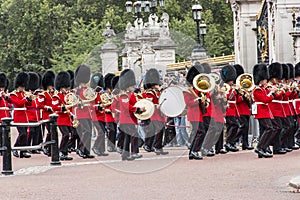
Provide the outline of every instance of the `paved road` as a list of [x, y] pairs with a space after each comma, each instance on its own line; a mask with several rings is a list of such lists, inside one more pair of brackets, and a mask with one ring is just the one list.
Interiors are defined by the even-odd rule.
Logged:
[[16, 175], [8, 177], [0, 177], [0, 199], [106, 199], [192, 199], [225, 200], [246, 199], [265, 200], [269, 199], [276, 200], [300, 200], [300, 194], [291, 192], [287, 184], [291, 178], [300, 175], [300, 151], [295, 151], [283, 156], [276, 156], [271, 159], [260, 159], [251, 151], [243, 151], [207, 158], [201, 161], [188, 161], [187, 156], [187, 150], [183, 148], [169, 148], [170, 154], [166, 156], [157, 156], [151, 153], [143, 153], [143, 159], [131, 162], [127, 161], [121, 162], [118, 153], [113, 153], [109, 157], [86, 160], [81, 159], [74, 155], [75, 159], [71, 162], [63, 162], [62, 167], [49, 167], [50, 158], [36, 154], [30, 159], [13, 159], [13, 167]]

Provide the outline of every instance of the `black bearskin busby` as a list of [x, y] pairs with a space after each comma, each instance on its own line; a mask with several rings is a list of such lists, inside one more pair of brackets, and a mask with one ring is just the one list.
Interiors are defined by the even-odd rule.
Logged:
[[28, 84], [29, 79], [29, 75], [25, 72], [20, 72], [16, 77], [14, 83], [14, 88], [22, 87], [26, 88]]
[[286, 64], [289, 66], [290, 73], [289, 74], [289, 79], [294, 79], [295, 77], [295, 70], [293, 64], [289, 63]]
[[75, 76], [74, 71], [70, 70], [67, 70], [68, 74], [69, 72], [70, 78], [70, 88], [73, 89], [74, 87], [74, 78]]
[[295, 77], [299, 77], [300, 75], [300, 62], [296, 64], [295, 67]]
[[28, 84], [26, 90], [34, 91], [38, 89], [39, 87], [40, 82], [40, 78], [38, 74], [34, 72], [29, 72], [28, 75], [29, 75], [29, 79]]
[[282, 79], [288, 80], [290, 75], [290, 70], [288, 65], [284, 64], [282, 64], [282, 71], [283, 71], [282, 75]]
[[255, 85], [259, 85], [259, 82], [263, 80], [268, 80], [269, 78], [268, 69], [266, 64], [262, 63], [258, 64], [256, 64], [253, 68], [254, 83]]
[[39, 88], [42, 88], [42, 75], [39, 73], [37, 73], [39, 77]]
[[196, 62], [194, 66], [191, 67], [187, 73], [186, 78], [187, 83], [191, 84], [192, 86], [193, 82], [194, 77], [198, 75], [199, 74], [204, 73], [204, 69], [202, 65], [200, 63]]
[[203, 63], [201, 64], [204, 70], [203, 74], [204, 73], [209, 74], [211, 73], [211, 68], [209, 64], [207, 63]]
[[160, 80], [160, 76], [158, 70], [157, 70], [153, 68], [152, 68], [148, 70], [145, 75], [144, 84], [144, 88], [150, 88], [155, 85], [162, 85], [162, 84]]
[[236, 71], [236, 75], [237, 77], [240, 76], [240, 75], [245, 73], [244, 70], [244, 69], [240, 64], [236, 64], [232, 66], [234, 67]]
[[119, 76], [115, 76], [115, 78], [114, 76], [111, 82], [112, 88], [115, 89], [119, 89], [119, 83], [118, 85], [119, 80]]
[[2, 72], [0, 72], [0, 88], [5, 88], [9, 85], [7, 85], [7, 79], [8, 81], [6, 74]]
[[268, 68], [269, 74], [269, 79], [275, 78], [279, 80], [283, 79], [282, 78], [282, 67], [280, 63], [276, 62], [275, 63], [271, 63]]
[[91, 76], [90, 68], [88, 66], [84, 65], [79, 65], [81, 66], [78, 66], [75, 72], [75, 84], [78, 85], [81, 83], [88, 83], [90, 80], [90, 74]]
[[111, 73], [109, 73], [105, 75], [104, 80], [104, 88], [106, 89], [110, 88], [108, 89], [113, 89], [111, 82], [112, 82], [113, 77], [115, 77], [115, 75]]
[[46, 90], [48, 86], [54, 86], [55, 74], [53, 71], [49, 70], [45, 72], [42, 79], [42, 85], [44, 90]]
[[134, 72], [130, 69], [126, 69], [122, 71], [120, 75], [119, 82], [119, 86], [121, 90], [125, 90], [131, 86], [135, 86], [136, 85], [136, 81]]
[[230, 81], [235, 81], [237, 77], [237, 75], [236, 71], [234, 67], [230, 65], [226, 65], [228, 66], [224, 66], [221, 70], [220, 75], [221, 75], [221, 79], [226, 83]]
[[56, 77], [55, 80], [55, 87], [58, 91], [59, 90], [62, 88], [69, 88], [71, 86], [70, 77], [69, 73], [65, 71], [61, 71], [63, 72], [59, 72]]
[[102, 74], [98, 72], [98, 73], [93, 74], [91, 78], [90, 85], [90, 87], [94, 89], [98, 86], [102, 88], [103, 88], [104, 84], [103, 78], [104, 79]]

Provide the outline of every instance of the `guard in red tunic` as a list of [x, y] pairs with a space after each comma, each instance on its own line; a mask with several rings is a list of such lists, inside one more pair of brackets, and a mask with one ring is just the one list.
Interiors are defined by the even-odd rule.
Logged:
[[230, 151], [235, 152], [239, 150], [235, 145], [237, 132], [239, 127], [239, 124], [238, 119], [239, 115], [236, 103], [243, 101], [242, 97], [238, 95], [236, 90], [233, 86], [234, 82], [236, 79], [236, 71], [234, 67], [230, 65], [228, 65], [223, 67], [220, 73], [223, 81], [230, 86], [230, 88], [226, 95], [227, 99], [228, 106], [226, 112], [226, 144], [224, 145], [227, 151]]
[[[2, 122], [2, 118], [5, 118], [10, 117], [10, 113], [11, 105], [8, 97], [6, 91], [8, 87], [9, 83], [9, 79], [8, 81], [6, 74], [2, 72], [0, 72], [0, 123]], [[2, 137], [0, 137], [0, 148], [2, 145]], [[3, 129], [0, 129], [0, 134], [2, 134]], [[0, 152], [0, 155], [2, 155], [2, 152]]]
[[55, 88], [58, 92], [54, 95], [53, 94], [52, 106], [53, 110], [58, 114], [57, 123], [57, 124], [62, 135], [62, 136], [59, 149], [60, 149], [59, 156], [61, 161], [62, 160], [72, 160], [73, 158], [68, 156], [68, 146], [69, 136], [71, 135], [72, 131], [71, 129], [72, 125], [72, 121], [69, 108], [70, 109], [73, 105], [67, 105], [65, 101], [65, 98], [68, 93], [68, 90], [70, 86], [70, 76], [68, 72], [59, 72], [56, 77], [55, 82]]
[[200, 92], [193, 87], [193, 78], [204, 71], [203, 67], [199, 64], [199, 65], [192, 66], [189, 70], [187, 74], [186, 79], [189, 89], [188, 90], [183, 92], [184, 95], [184, 99], [187, 106], [187, 120], [191, 123], [192, 127], [191, 135], [193, 135], [191, 141], [192, 141], [191, 146], [189, 153], [189, 159], [201, 160], [203, 159], [202, 154], [200, 151], [203, 141], [205, 137], [205, 131], [203, 123], [203, 109], [200, 109], [204, 106], [201, 99], [198, 98], [202, 95], [200, 95]]
[[[117, 98], [118, 105], [114, 107], [119, 108], [120, 112], [120, 124], [119, 128], [124, 136], [124, 140], [122, 156], [122, 160], [133, 160], [142, 156], [137, 153], [139, 153], [138, 138], [138, 134], [136, 126], [137, 124], [137, 119], [133, 113], [141, 113], [145, 111], [145, 108], [133, 107], [137, 101], [136, 96], [133, 91], [136, 84], [135, 75], [133, 71], [129, 69], [124, 69], [121, 73], [119, 81], [119, 86], [122, 91]], [[131, 143], [131, 155], [129, 149]]]
[[[274, 99], [269, 103], [268, 104], [273, 116], [273, 119], [271, 119], [274, 131], [274, 139], [270, 142], [273, 146], [273, 153], [276, 154], [284, 154], [287, 152], [282, 148], [281, 139], [282, 133], [284, 133], [283, 122], [285, 117], [286, 117], [284, 112], [282, 100], [283, 100], [284, 90], [278, 88], [278, 81], [282, 79], [282, 66], [280, 63], [276, 62], [271, 64], [268, 68], [269, 74], [269, 80], [268, 85], [269, 85], [266, 89], [267, 93], [271, 92], [270, 88], [272, 88], [276, 91]], [[270, 151], [267, 147], [267, 152], [268, 150], [270, 154]]]
[[111, 108], [112, 98], [113, 100], [112, 90], [113, 92], [112, 79], [116, 76], [113, 74], [109, 73], [105, 75], [104, 80], [104, 89], [107, 94], [108, 95], [106, 95], [109, 100], [106, 105], [104, 105], [105, 118], [106, 122], [106, 127], [108, 140], [107, 143], [107, 148], [108, 152], [115, 152], [116, 150], [116, 141], [117, 125], [113, 116]]
[[142, 95], [144, 99], [147, 99], [152, 102], [155, 106], [155, 110], [153, 115], [151, 116], [150, 121], [146, 122], [149, 124], [145, 127], [145, 132], [146, 132], [144, 149], [149, 152], [153, 150], [157, 155], [165, 155], [169, 153], [165, 151], [163, 151], [163, 137], [165, 125], [164, 124], [164, 118], [159, 108], [159, 101], [160, 93], [159, 88], [162, 84], [160, 80], [160, 76], [158, 71], [156, 69], [152, 68], [146, 72], [144, 82], [144, 87], [145, 91]]
[[[13, 119], [14, 123], [28, 123], [29, 121], [26, 111], [26, 107], [31, 105], [32, 100], [33, 96], [31, 95], [26, 95], [25, 92], [25, 88], [27, 87], [29, 79], [29, 75], [28, 74], [24, 72], [20, 72], [15, 79], [14, 86], [15, 90], [11, 93], [10, 94], [10, 100], [14, 107]], [[16, 147], [19, 146], [26, 146], [27, 144], [27, 127], [22, 127], [18, 126], [17, 129], [19, 133], [19, 134], [14, 146]], [[29, 158], [32, 156], [28, 155], [25, 151], [20, 151], [20, 156], [17, 151], [13, 151], [13, 155], [16, 157], [25, 158]]]
[[77, 150], [77, 153], [80, 157], [85, 158], [94, 158], [94, 156], [90, 154], [91, 145], [92, 125], [91, 114], [90, 110], [91, 108], [90, 106], [91, 102], [95, 100], [95, 99], [91, 93], [90, 93], [92, 89], [89, 87], [90, 75], [91, 77], [90, 68], [85, 65], [81, 65], [76, 69], [75, 74], [75, 83], [78, 87], [76, 89], [76, 94], [80, 99], [80, 104], [75, 108], [76, 118], [78, 119], [79, 123], [77, 130], [80, 140], [79, 146]]
[[267, 65], [263, 64], [258, 64], [253, 67], [253, 72], [255, 87], [252, 93], [254, 102], [254, 106], [252, 107], [252, 111], [256, 119], [258, 119], [259, 125], [260, 135], [258, 144], [255, 150], [259, 158], [266, 157], [264, 158], [268, 158], [274, 156], [266, 151], [269, 146], [271, 141], [274, 136], [274, 131], [271, 119], [273, 119], [272, 113], [268, 105], [275, 97], [275, 90], [272, 89], [269, 93], [266, 89], [267, 83], [269, 76], [268, 72]]
[[[28, 117], [29, 122], [35, 123], [39, 121], [40, 119], [40, 109], [38, 105], [37, 100], [35, 97], [32, 101], [31, 105], [27, 107], [26, 113]], [[28, 146], [33, 145], [40, 145], [39, 136], [41, 133], [41, 124], [40, 126], [30, 127], [28, 127], [27, 142], [27, 144]], [[26, 89], [27, 91], [31, 93], [32, 93], [36, 98], [40, 80], [38, 74], [34, 72], [29, 72], [29, 83]], [[39, 154], [40, 152], [36, 150], [32, 150], [31, 153], [35, 154]]]
[[[48, 120], [51, 118], [48, 116], [54, 112], [52, 108], [52, 98], [54, 94], [55, 91], [54, 86], [55, 75], [53, 71], [49, 70], [44, 73], [42, 80], [42, 84], [44, 91], [38, 95], [38, 99], [37, 97], [38, 103], [38, 107], [42, 109], [42, 119], [44, 120]], [[46, 142], [51, 140], [51, 136], [50, 123], [44, 123], [42, 129], [44, 133], [45, 129], [45, 126], [47, 131]], [[50, 144], [43, 149], [44, 150], [44, 154], [48, 156], [51, 156], [50, 148]]]
[[296, 95], [293, 103], [295, 112], [297, 116], [297, 130], [295, 134], [296, 139], [295, 143], [299, 146], [300, 146], [300, 125], [299, 127], [300, 121], [300, 85], [299, 87], [300, 79], [300, 62], [295, 65], [295, 80], [297, 95]]
[[96, 73], [91, 77], [90, 86], [90, 87], [94, 89], [97, 94], [95, 101], [91, 102], [91, 113], [93, 125], [94, 125], [97, 131], [97, 136], [94, 145], [92, 149], [95, 154], [99, 156], [108, 156], [108, 155], [105, 151], [105, 116], [102, 99], [103, 89], [104, 84], [103, 83], [103, 75], [100, 73]]

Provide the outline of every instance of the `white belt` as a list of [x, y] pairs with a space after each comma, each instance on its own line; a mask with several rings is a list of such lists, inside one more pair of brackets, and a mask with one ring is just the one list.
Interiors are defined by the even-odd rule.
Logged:
[[228, 103], [236, 104], [236, 101], [228, 101]]
[[289, 104], [289, 101], [282, 101], [283, 104]]
[[23, 108], [15, 108], [12, 110], [27, 110], [27, 108], [25, 107]]
[[85, 107], [90, 106], [90, 104], [83, 104], [81, 105]]
[[266, 103], [260, 102], [255, 102], [255, 104], [260, 105], [268, 105]]
[[272, 100], [272, 103], [285, 103], [283, 101], [279, 100]]
[[10, 108], [8, 107], [0, 107], [0, 110], [10, 110]]
[[296, 102], [300, 101], [300, 99], [295, 99], [292, 101]]
[[289, 103], [292, 103], [293, 101], [294, 100], [289, 100]]

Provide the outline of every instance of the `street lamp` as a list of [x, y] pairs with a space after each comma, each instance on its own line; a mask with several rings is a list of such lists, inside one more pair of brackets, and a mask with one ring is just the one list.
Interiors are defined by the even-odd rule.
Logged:
[[[133, 3], [132, 1], [128, 1], [125, 3], [126, 9], [127, 12], [130, 13], [132, 12], [134, 6], [135, 10], [135, 13], [141, 13], [143, 8], [144, 10], [144, 12], [150, 12], [150, 9], [153, 14], [154, 14], [158, 5], [158, 1], [156, 0], [149, 0], [145, 1], [137, 1]], [[162, 9], [165, 5], [165, 0], [159, 0], [159, 5]]]
[[203, 10], [201, 5], [197, 4], [195, 6], [194, 4], [192, 8], [193, 18], [196, 23], [197, 33], [197, 42], [196, 49], [199, 49], [200, 47], [200, 29], [199, 25], [201, 18], [201, 11]]
[[205, 48], [205, 41], [206, 29], [206, 25], [203, 20], [202, 23], [200, 25], [200, 34], [202, 37], [202, 47]]

